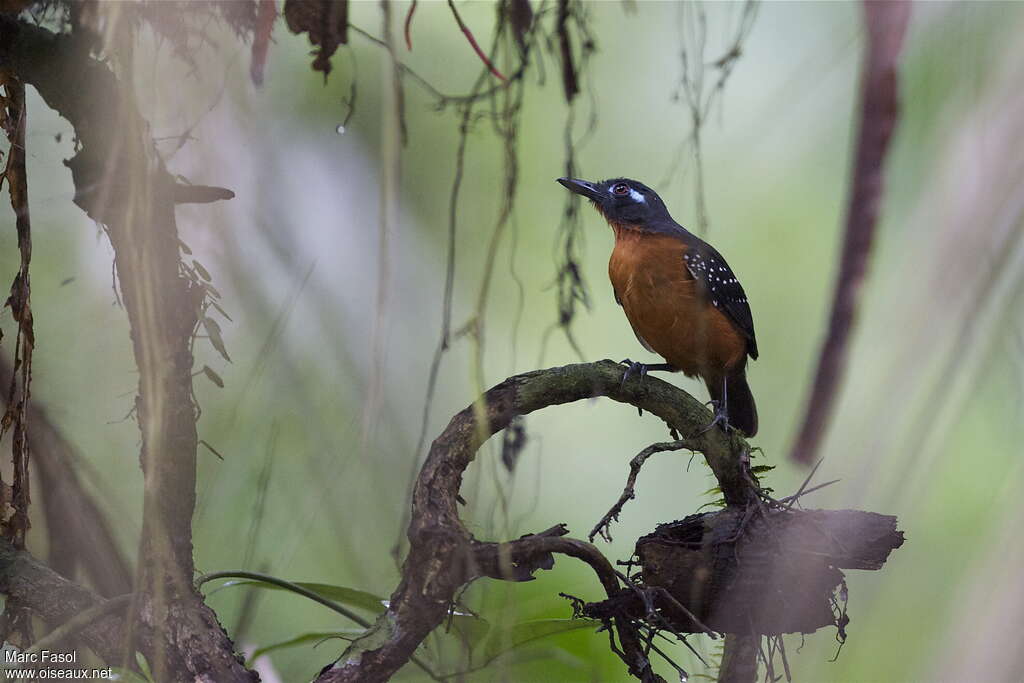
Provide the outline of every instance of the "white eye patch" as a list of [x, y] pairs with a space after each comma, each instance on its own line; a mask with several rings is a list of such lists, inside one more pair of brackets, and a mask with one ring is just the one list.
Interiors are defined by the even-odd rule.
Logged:
[[631, 188], [629, 193], [631, 198], [638, 203], [646, 203], [646, 198], [643, 194], [636, 190]]

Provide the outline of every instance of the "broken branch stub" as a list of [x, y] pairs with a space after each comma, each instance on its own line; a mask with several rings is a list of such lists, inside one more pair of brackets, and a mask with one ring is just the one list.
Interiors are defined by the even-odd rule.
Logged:
[[[843, 618], [834, 614], [835, 594], [845, 579], [842, 569], [880, 569], [893, 549], [900, 547], [905, 539], [895, 517], [856, 510], [786, 510], [731, 507], [718, 512], [692, 515], [678, 522], [660, 525], [654, 532], [637, 540], [636, 551], [646, 588], [662, 588], [705, 625], [718, 632], [748, 634], [810, 633], [828, 625], [844, 626]], [[673, 627], [682, 632], [702, 632], [702, 628], [678, 608], [664, 607]], [[637, 606], [619, 605], [630, 611]]]

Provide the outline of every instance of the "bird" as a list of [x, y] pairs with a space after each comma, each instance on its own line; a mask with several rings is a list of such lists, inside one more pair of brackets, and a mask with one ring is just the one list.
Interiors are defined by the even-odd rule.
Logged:
[[640, 182], [622, 177], [596, 182], [565, 177], [557, 179], [565, 188], [590, 200], [613, 230], [614, 242], [608, 269], [615, 299], [621, 307], [642, 347], [665, 358], [664, 364], [644, 364], [625, 359], [627, 369], [622, 381], [638, 373], [641, 379], [651, 370], [679, 371], [704, 381], [716, 413], [708, 429], [717, 424], [753, 438], [759, 426], [756, 405], [746, 377], [747, 358], [758, 359], [753, 319], [747, 295], [734, 272], [717, 250], [675, 221], [657, 192]]

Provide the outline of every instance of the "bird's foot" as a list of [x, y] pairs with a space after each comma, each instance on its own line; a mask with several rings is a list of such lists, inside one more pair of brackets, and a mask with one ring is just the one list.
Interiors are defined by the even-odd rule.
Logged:
[[619, 362], [620, 364], [625, 365], [626, 369], [622, 379], [622, 386], [631, 377], [635, 375], [640, 377], [641, 384], [649, 372], [654, 371], [662, 371], [675, 372], [677, 369], [668, 363], [648, 364], [633, 361], [627, 358]]
[[632, 376], [638, 376], [642, 385], [649, 369], [648, 365], [639, 362], [635, 362], [628, 358], [620, 361], [620, 364], [625, 365], [626, 369], [623, 375], [620, 386], [621, 388]]
[[728, 413], [724, 401], [711, 400], [707, 403], [714, 408], [714, 416], [711, 422], [699, 431], [697, 435], [701, 435], [713, 429], [717, 424], [727, 435], [730, 430], [736, 429], [730, 425], [728, 419]]

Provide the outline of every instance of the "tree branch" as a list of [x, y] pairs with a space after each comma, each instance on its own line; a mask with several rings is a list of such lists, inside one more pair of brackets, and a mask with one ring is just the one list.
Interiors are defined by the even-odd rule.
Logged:
[[718, 683], [746, 683], [757, 680], [757, 660], [759, 652], [761, 636], [757, 635], [726, 634], [725, 649], [718, 677]]
[[635, 483], [643, 465], [653, 454], [661, 452], [688, 449], [689, 445], [686, 440], [669, 442], [656, 443], [647, 447], [630, 461], [630, 471], [623, 492], [613, 506], [594, 527], [588, 535], [589, 540], [593, 541], [595, 536], [600, 535], [608, 542], [612, 541], [610, 527], [613, 521], [618, 521], [621, 512], [627, 502], [635, 497]]
[[[75, 203], [106, 228], [112, 245], [140, 378], [136, 408], [142, 434], [141, 458], [145, 479], [143, 516], [134, 622], [153, 635], [147, 656], [159, 681], [255, 681], [256, 674], [246, 669], [231, 642], [193, 585], [191, 524], [195, 501], [196, 410], [192, 400], [192, 370], [191, 337], [197, 324], [205, 289], [183, 276], [174, 210], [175, 182], [157, 152], [129, 88], [122, 85], [108, 66], [91, 57], [89, 43], [80, 34], [62, 35], [0, 15], [0, 67], [11, 69], [74, 127], [80, 149], [66, 164], [71, 170], [76, 189]], [[130, 73], [132, 36], [122, 36], [118, 51]]]
[[[405, 664], [423, 639], [442, 622], [459, 587], [478, 576], [520, 577], [515, 569], [546, 566], [538, 552], [563, 552], [601, 564], [585, 549], [594, 547], [577, 540], [516, 541], [497, 546], [508, 551], [530, 547], [527, 557], [508, 556], [505, 571], [495, 572], [458, 516], [457, 502], [463, 473], [484, 441], [508, 425], [512, 419], [548, 407], [600, 396], [638, 407], [662, 419], [670, 428], [687, 437], [693, 448], [702, 452], [719, 481], [727, 501], [741, 506], [753, 501], [747, 444], [741, 437], [714, 429], [700, 433], [713, 417], [703, 404], [679, 388], [655, 378], [622, 383], [624, 367], [610, 360], [535, 371], [512, 377], [486, 392], [478, 401], [457, 414], [433, 444], [414, 488], [409, 534], [410, 548], [402, 570], [402, 578], [385, 612], [367, 634], [352, 644], [339, 661], [318, 679], [325, 683], [385, 681]], [[619, 588], [598, 571], [606, 590]], [[634, 675], [645, 670], [642, 662], [629, 665]]]
[[884, 164], [891, 136], [897, 122], [899, 109], [897, 81], [898, 58], [909, 17], [911, 3], [898, 1], [877, 2], [865, 0], [863, 4], [868, 35], [868, 43], [861, 88], [861, 106], [857, 152], [847, 209], [845, 233], [839, 272], [834, 292], [829, 330], [821, 349], [814, 384], [807, 403], [806, 414], [791, 453], [793, 459], [806, 465], [814, 461], [829, 421], [846, 365], [850, 337], [874, 239], [884, 187]]
[[[96, 608], [106, 603], [100, 596], [58, 574], [38, 561], [26, 551], [21, 551], [5, 540], [0, 540], [0, 592], [36, 613], [47, 622], [55, 624], [65, 624], [82, 612]], [[113, 614], [107, 614], [79, 631], [76, 637], [108, 663], [118, 666], [123, 660], [123, 618]]]

